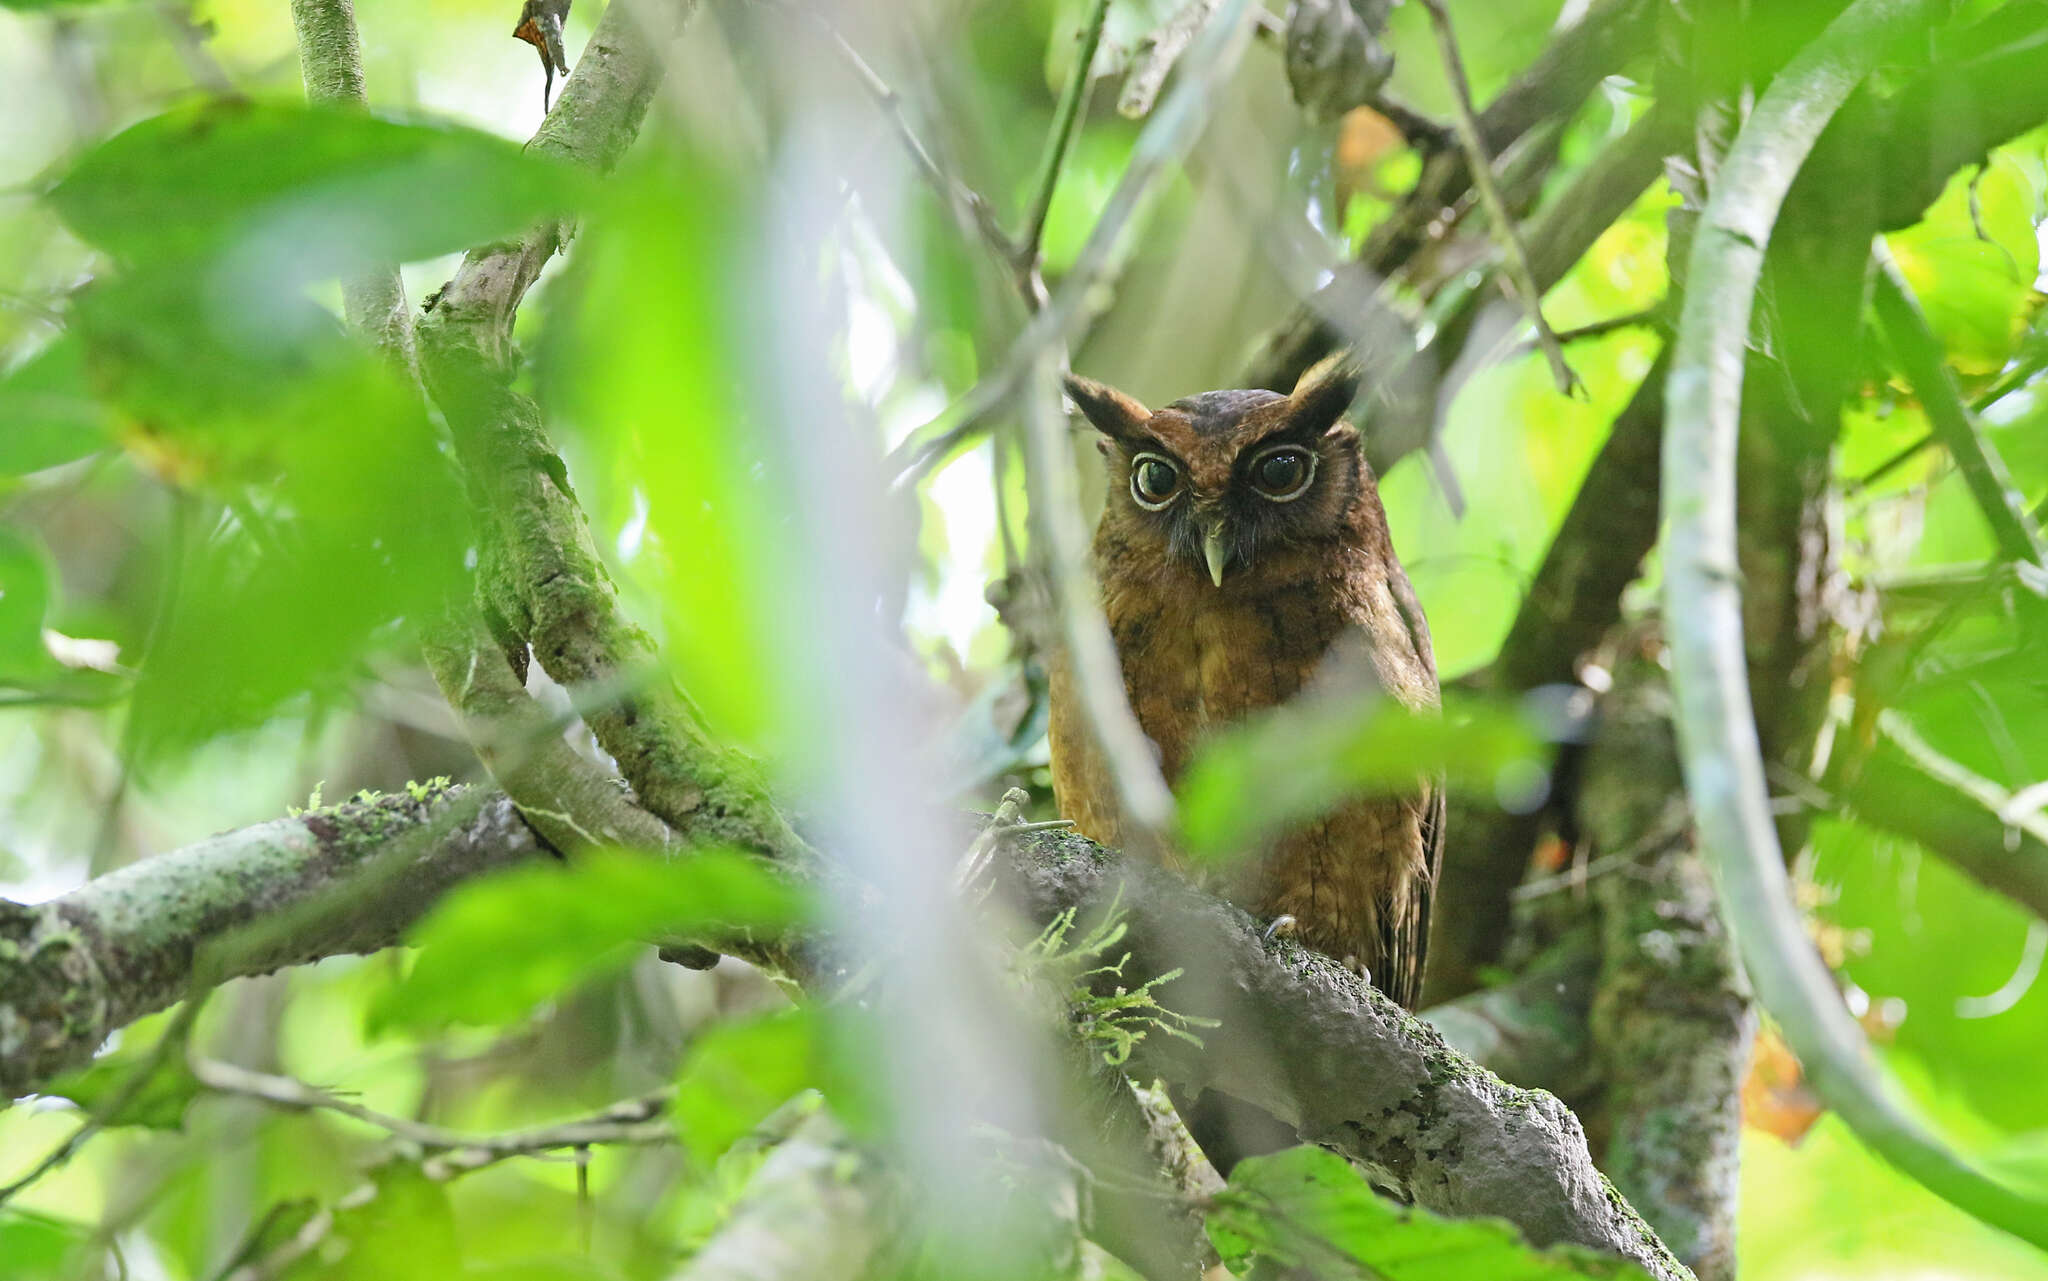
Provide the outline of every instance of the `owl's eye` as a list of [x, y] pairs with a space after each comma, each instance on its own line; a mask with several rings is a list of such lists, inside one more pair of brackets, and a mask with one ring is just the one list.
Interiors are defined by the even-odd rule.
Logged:
[[1264, 496], [1275, 501], [1290, 501], [1305, 492], [1314, 476], [1316, 455], [1297, 446], [1281, 445], [1265, 452], [1254, 459], [1250, 469], [1252, 484]]
[[1159, 510], [1166, 506], [1177, 494], [1180, 478], [1179, 470], [1173, 463], [1157, 454], [1141, 453], [1134, 458], [1131, 473], [1131, 490], [1134, 500], [1141, 506], [1149, 510]]

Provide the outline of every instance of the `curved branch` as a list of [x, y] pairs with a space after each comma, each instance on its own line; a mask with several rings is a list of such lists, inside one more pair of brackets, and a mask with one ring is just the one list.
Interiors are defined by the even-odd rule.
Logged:
[[[1447, 1044], [1437, 1032], [1334, 961], [1288, 942], [1267, 945], [1261, 927], [1243, 912], [1201, 893], [1149, 862], [1115, 859], [1095, 843], [1069, 833], [1038, 833], [1013, 840], [1003, 874], [1028, 917], [1039, 921], [1071, 909], [1082, 919], [1116, 908], [1127, 925], [1128, 975], [1184, 970], [1168, 997], [1178, 1013], [1226, 1020], [1197, 1047], [1170, 1037], [1148, 1037], [1136, 1053], [1137, 1075], [1154, 1074], [1191, 1089], [1215, 1088], [1260, 1107], [1309, 1138], [1340, 1152], [1426, 1208], [1450, 1215], [1505, 1217], [1538, 1245], [1574, 1241], [1632, 1259], [1661, 1279], [1691, 1276], [1594, 1167], [1579, 1120], [1553, 1096], [1508, 1085]], [[1125, 980], [1108, 973], [1096, 979], [1106, 993]]]
[[[531, 649], [549, 675], [566, 686], [616, 692], [584, 718], [649, 812], [671, 825], [777, 857], [793, 856], [802, 843], [762, 796], [750, 761], [711, 742], [685, 700], [662, 673], [651, 639], [619, 613], [615, 592], [534, 402], [511, 389], [512, 328], [520, 301], [563, 239], [563, 227], [550, 221], [516, 242], [471, 251], [447, 286], [431, 299], [418, 333], [423, 374], [445, 415], [493, 536], [487, 542], [508, 572], [492, 576], [489, 605]], [[617, 3], [609, 7], [530, 148], [600, 172], [613, 166], [636, 135], [662, 74], [661, 39], [637, 25], [641, 4]], [[659, 10], [679, 22], [694, 5], [672, 2]], [[462, 658], [437, 670], [446, 681]]]
[[1857, 0], [1782, 71], [1756, 106], [1723, 163], [1692, 249], [1686, 296], [1667, 393], [1662, 476], [1666, 534], [1664, 599], [1677, 695], [1681, 753], [1704, 847], [1717, 869], [1722, 902], [1761, 1003], [1776, 1016], [1818, 1090], [1873, 1149], [1928, 1188], [1980, 1218], [2035, 1244], [2048, 1245], [2048, 1209], [1964, 1163], [1904, 1110], [1894, 1096], [1807, 937], [1793, 901], [1769, 800], [1746, 665], [1736, 550], [1736, 457], [1746, 345], [1765, 248], [1787, 191], [1823, 129], [1897, 36], [1921, 29], [1936, 7], [1925, 0]]

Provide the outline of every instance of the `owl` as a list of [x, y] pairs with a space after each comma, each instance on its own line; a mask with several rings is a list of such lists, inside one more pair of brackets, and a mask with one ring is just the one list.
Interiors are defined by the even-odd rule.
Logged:
[[[1206, 735], [1292, 698], [1324, 696], [1332, 671], [1366, 672], [1385, 694], [1415, 709], [1436, 707], [1438, 688], [1430, 639], [1415, 593], [1395, 555], [1375, 481], [1346, 412], [1356, 380], [1335, 366], [1311, 371], [1291, 396], [1262, 390], [1214, 390], [1153, 410], [1103, 383], [1070, 376], [1066, 391], [1101, 436], [1110, 485], [1093, 546], [1094, 563], [1131, 706], [1169, 783], [1177, 780]], [[1442, 787], [1421, 778], [1412, 794], [1358, 798], [1319, 819], [1282, 832], [1221, 875], [1224, 895], [1262, 919], [1293, 918], [1299, 940], [1361, 970], [1394, 1001], [1413, 1009], [1421, 987], [1430, 902], [1444, 828]], [[1052, 664], [1050, 736], [1054, 793], [1060, 814], [1093, 840], [1122, 845], [1117, 796], [1069, 673]]]

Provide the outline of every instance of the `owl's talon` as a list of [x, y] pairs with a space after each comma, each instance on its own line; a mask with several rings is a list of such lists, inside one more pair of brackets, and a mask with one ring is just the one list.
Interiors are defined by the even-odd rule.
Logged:
[[1273, 919], [1262, 933], [1261, 940], [1263, 946], [1270, 946], [1277, 935], [1283, 932], [1290, 932], [1297, 923], [1294, 916], [1287, 914], [1282, 914]]

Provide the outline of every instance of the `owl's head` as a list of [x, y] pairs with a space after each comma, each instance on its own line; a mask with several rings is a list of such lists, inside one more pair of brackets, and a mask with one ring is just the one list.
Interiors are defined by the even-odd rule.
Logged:
[[1350, 528], [1355, 508], [1370, 482], [1357, 446], [1357, 431], [1342, 419], [1358, 387], [1355, 372], [1332, 361], [1310, 372], [1290, 396], [1264, 390], [1218, 390], [1180, 399], [1155, 411], [1110, 386], [1069, 374], [1064, 384], [1069, 395], [1104, 439], [1100, 444], [1110, 468], [1109, 512], [1124, 528], [1154, 534], [1168, 556], [1203, 571], [1220, 588], [1226, 576], [1252, 568], [1260, 554], [1281, 546], [1342, 538]]

